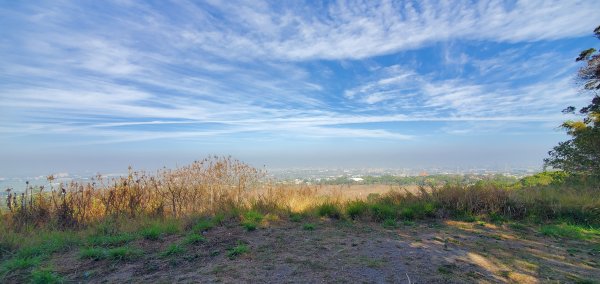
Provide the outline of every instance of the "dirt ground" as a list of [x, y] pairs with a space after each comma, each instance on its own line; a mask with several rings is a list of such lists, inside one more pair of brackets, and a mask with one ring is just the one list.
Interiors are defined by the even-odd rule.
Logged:
[[[158, 241], [139, 240], [130, 244], [143, 250], [144, 254], [132, 260], [124, 261], [98, 260], [83, 260], [78, 258], [78, 249], [52, 257], [52, 265], [68, 282], [79, 283], [213, 283], [330, 283], [334, 282], [359, 283], [569, 283], [600, 279], [600, 257], [597, 253], [598, 240], [569, 240], [546, 237], [529, 228], [511, 229], [511, 226], [450, 221], [426, 222], [400, 225], [396, 228], [387, 229], [376, 223], [343, 221], [322, 219], [309, 221], [315, 226], [314, 230], [305, 230], [303, 222], [278, 221], [250, 233], [234, 222], [205, 232], [206, 242], [186, 246], [183, 253], [163, 257], [159, 253], [172, 243], [180, 241], [183, 236], [170, 236]], [[249, 251], [233, 259], [227, 256], [227, 250], [239, 244], [247, 244]]]

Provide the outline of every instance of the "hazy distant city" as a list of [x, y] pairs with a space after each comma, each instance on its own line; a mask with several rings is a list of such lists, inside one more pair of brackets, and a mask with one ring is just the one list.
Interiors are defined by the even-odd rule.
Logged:
[[[513, 168], [487, 168], [483, 167], [463, 168], [353, 168], [299, 168], [277, 169], [267, 169], [267, 174], [278, 181], [290, 183], [303, 183], [316, 184], [334, 180], [345, 177], [360, 185], [361, 178], [369, 176], [371, 177], [390, 176], [400, 177], [421, 176], [438, 175], [491, 176], [500, 175], [517, 179], [540, 172], [542, 168], [531, 166], [531, 167]], [[33, 187], [44, 186], [50, 189], [50, 185], [47, 179], [48, 175], [31, 176], [0, 177], [0, 195], [6, 194], [6, 189], [10, 189], [15, 192], [22, 192], [28, 184]], [[71, 181], [92, 182], [96, 178], [97, 174], [85, 173], [54, 173], [54, 178], [53, 185], [57, 186], [61, 183], [67, 183]], [[107, 178], [127, 175], [124, 171], [123, 173], [117, 173], [101, 174], [102, 177]]]

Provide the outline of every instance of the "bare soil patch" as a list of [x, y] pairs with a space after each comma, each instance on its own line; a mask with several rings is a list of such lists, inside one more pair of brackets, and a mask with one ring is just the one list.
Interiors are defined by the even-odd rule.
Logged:
[[[347, 282], [356, 283], [524, 283], [572, 282], [600, 279], [600, 260], [597, 249], [600, 241], [596, 239], [580, 240], [557, 239], [541, 235], [535, 228], [512, 228], [507, 225], [450, 221], [429, 222], [401, 225], [397, 228], [387, 229], [376, 223], [343, 221], [321, 219], [309, 221], [316, 226], [314, 230], [305, 230], [302, 223], [279, 221], [267, 227], [248, 232], [236, 223], [230, 223], [205, 232], [206, 242], [194, 245], [186, 245], [182, 253], [168, 256], [160, 255], [170, 244], [180, 242], [185, 236], [169, 236], [157, 241], [139, 240], [129, 245], [143, 250], [143, 254], [131, 260], [81, 260], [76, 249], [52, 256], [51, 265], [69, 282], [98, 283], [168, 283], [172, 282], [193, 283], [201, 282], [248, 283], [262, 283], [266, 282], [285, 283]], [[247, 245], [249, 252], [233, 257], [228, 256], [228, 251], [239, 245]], [[9, 279], [17, 283], [19, 279]]]

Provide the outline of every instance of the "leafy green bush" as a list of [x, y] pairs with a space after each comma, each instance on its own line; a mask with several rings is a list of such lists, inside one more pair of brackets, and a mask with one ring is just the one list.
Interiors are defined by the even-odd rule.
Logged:
[[383, 203], [374, 203], [376, 204], [371, 204], [369, 207], [371, 214], [376, 221], [382, 221], [388, 219], [395, 219], [396, 217], [396, 211], [394, 207], [392, 205]]
[[361, 200], [356, 200], [348, 203], [346, 207], [346, 214], [353, 220], [358, 218], [367, 213], [369, 208], [367, 203]]
[[335, 219], [340, 219], [342, 214], [337, 204], [331, 203], [333, 202], [327, 202], [322, 204], [317, 207], [317, 212], [318, 216], [323, 217], [327, 217]]

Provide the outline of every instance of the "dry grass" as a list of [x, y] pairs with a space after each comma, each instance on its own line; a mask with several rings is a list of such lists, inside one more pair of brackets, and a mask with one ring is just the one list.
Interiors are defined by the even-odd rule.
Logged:
[[[253, 210], [264, 213], [288, 213], [317, 212], [325, 205], [345, 214], [339, 214], [341, 218], [349, 216], [353, 219], [367, 216], [374, 220], [405, 219], [486, 215], [496, 220], [507, 219], [519, 219], [530, 217], [544, 220], [559, 219], [586, 225], [597, 225], [600, 219], [600, 199], [595, 188], [563, 188], [551, 187], [514, 189], [493, 185], [449, 185], [437, 188], [352, 185], [334, 186], [284, 185], [268, 179], [266, 173], [229, 157], [210, 157], [182, 168], [160, 170], [153, 175], [147, 173], [130, 170], [128, 176], [108, 179], [99, 176], [90, 183], [73, 182], [48, 189], [28, 187], [26, 193], [19, 195], [11, 194], [7, 200], [8, 212], [3, 213], [0, 222], [2, 227], [18, 230], [31, 227], [72, 228], [84, 227], [108, 219], [162, 218], [166, 217], [180, 219], [203, 215], [213, 215], [220, 212], [242, 212]], [[355, 200], [366, 200], [365, 208], [357, 211]], [[54, 181], [51, 175], [49, 181]]]

